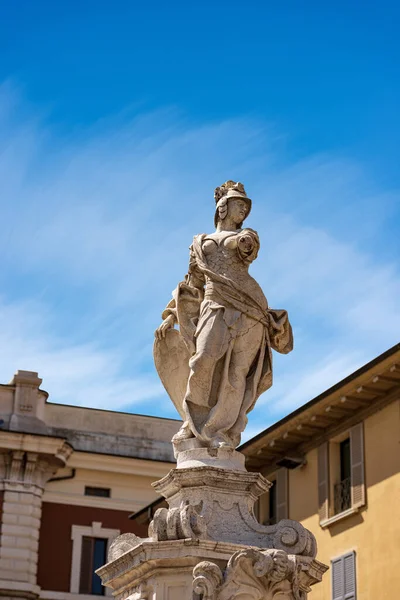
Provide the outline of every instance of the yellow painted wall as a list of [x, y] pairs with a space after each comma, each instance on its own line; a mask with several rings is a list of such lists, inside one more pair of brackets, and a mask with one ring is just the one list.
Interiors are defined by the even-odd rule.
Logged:
[[[307, 456], [307, 466], [289, 472], [289, 518], [299, 521], [315, 535], [318, 543], [318, 560], [330, 566], [330, 560], [354, 549], [356, 553], [357, 600], [397, 600], [400, 596], [400, 401], [396, 401], [364, 421], [365, 468], [367, 503], [359, 512], [324, 529], [320, 528], [318, 515], [317, 458], [317, 450], [311, 451]], [[322, 583], [317, 585], [309, 596], [311, 600], [331, 600], [331, 574], [329, 570], [325, 575]]]

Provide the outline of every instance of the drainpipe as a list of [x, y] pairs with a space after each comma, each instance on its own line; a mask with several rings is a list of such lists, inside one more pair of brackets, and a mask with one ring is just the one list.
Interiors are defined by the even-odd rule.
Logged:
[[52, 478], [47, 481], [49, 482], [56, 481], [60, 481], [72, 479], [75, 477], [76, 473], [76, 469], [74, 468], [71, 469], [71, 474], [63, 476], [57, 477], [52, 477]]

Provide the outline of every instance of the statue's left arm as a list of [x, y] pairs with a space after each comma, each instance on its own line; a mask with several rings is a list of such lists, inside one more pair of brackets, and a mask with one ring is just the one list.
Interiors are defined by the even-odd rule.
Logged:
[[240, 233], [237, 241], [239, 254], [245, 262], [250, 263], [254, 261], [257, 257], [260, 246], [260, 243], [258, 234], [254, 229], [246, 228]]
[[271, 347], [276, 351], [283, 354], [287, 354], [293, 350], [293, 334], [287, 311], [286, 310], [272, 309], [268, 309], [269, 323], [268, 327], [269, 339]]
[[[287, 354], [293, 349], [293, 336], [291, 324], [290, 324], [287, 311], [267, 308], [268, 320], [268, 331], [270, 344], [273, 349], [280, 353]], [[243, 230], [238, 240], [238, 250], [243, 260], [249, 263], [256, 259], [260, 246], [259, 237], [256, 231], [249, 228]]]

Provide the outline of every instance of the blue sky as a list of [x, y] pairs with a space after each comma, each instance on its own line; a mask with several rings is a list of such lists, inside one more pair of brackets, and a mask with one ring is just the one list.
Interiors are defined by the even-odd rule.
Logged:
[[288, 308], [295, 332], [295, 350], [290, 356], [275, 356], [275, 386], [261, 398], [251, 416], [248, 436], [262, 429], [333, 384], [400, 339], [400, 177], [398, 163], [400, 144], [400, 61], [398, 28], [400, 8], [394, 2], [252, 2], [152, 3], [150, 8], [136, 2], [21, 2], [17, 0], [0, 9], [0, 202], [2, 235], [0, 239], [0, 382], [7, 382], [17, 368], [38, 370], [53, 401], [172, 417], [177, 415], [156, 377], [151, 355], [153, 332], [173, 288], [186, 272], [188, 249], [193, 234], [212, 230], [214, 187], [227, 179], [242, 180], [255, 203], [248, 225], [260, 231], [262, 249], [252, 272], [261, 283], [272, 307]]

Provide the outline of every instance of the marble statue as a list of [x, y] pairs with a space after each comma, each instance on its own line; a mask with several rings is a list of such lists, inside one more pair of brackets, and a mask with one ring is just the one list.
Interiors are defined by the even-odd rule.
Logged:
[[155, 333], [154, 354], [155, 364], [163, 384], [183, 419], [183, 424], [173, 439], [176, 467], [152, 486], [169, 505], [157, 509], [148, 528], [148, 537], [141, 539], [130, 533], [118, 537], [110, 547], [107, 564], [96, 571], [117, 600], [201, 598], [211, 600], [306, 600], [312, 585], [320, 582], [327, 567], [316, 559], [317, 547], [314, 535], [295, 520], [282, 519], [276, 524], [263, 525], [256, 520], [255, 501], [264, 497], [272, 485], [259, 473], [247, 472], [244, 454], [235, 450], [247, 421], [247, 414], [254, 406], [258, 396], [272, 385], [272, 348], [282, 353], [291, 352], [293, 345], [292, 331], [286, 311], [270, 309], [261, 288], [248, 272], [249, 266], [257, 257], [260, 245], [257, 232], [242, 225], [252, 208], [242, 184], [229, 181], [215, 189], [215, 233], [196, 235], [191, 246], [188, 273], [178, 285], [162, 315], [163, 321]]
[[183, 425], [173, 439], [175, 444], [195, 437], [204, 448], [235, 448], [239, 443], [247, 422], [247, 413], [252, 410], [258, 397], [272, 385], [272, 349], [282, 353], [289, 353], [293, 347], [292, 329], [286, 311], [270, 309], [260, 286], [248, 272], [250, 264], [256, 259], [260, 246], [258, 234], [252, 229], [243, 227], [243, 223], [250, 213], [252, 204], [245, 191], [243, 183], [228, 181], [215, 190], [216, 213], [214, 218], [216, 229], [215, 233], [195, 235], [191, 246], [188, 272], [183, 281], [179, 283], [162, 315], [163, 321], [155, 332], [154, 359], [160, 378], [183, 420]]

